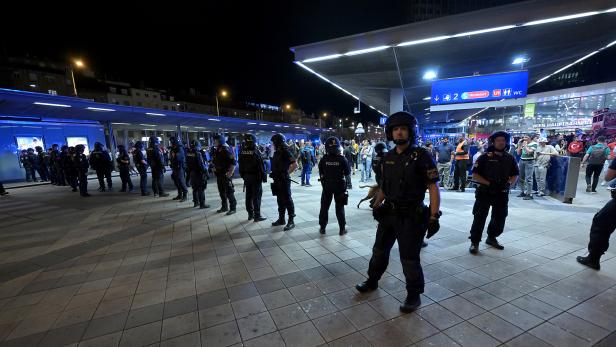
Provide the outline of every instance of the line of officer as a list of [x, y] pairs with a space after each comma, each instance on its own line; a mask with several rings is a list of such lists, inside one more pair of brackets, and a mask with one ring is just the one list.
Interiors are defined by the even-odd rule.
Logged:
[[148, 164], [147, 159], [143, 152], [143, 141], [137, 141], [134, 146], [135, 148], [133, 152], [133, 161], [138, 172], [140, 177], [140, 190], [142, 196], [146, 196], [151, 195], [147, 188], [147, 174]]
[[107, 182], [107, 187], [109, 191], [112, 191], [112, 182], [111, 177], [112, 165], [111, 158], [108, 152], [103, 147], [103, 145], [99, 142], [94, 143], [94, 150], [90, 154], [90, 165], [96, 172], [97, 177], [99, 182], [99, 192], [106, 192], [105, 183], [105, 179]]
[[217, 185], [221, 201], [221, 208], [217, 210], [217, 213], [227, 212], [226, 215], [231, 215], [236, 213], [236, 206], [237, 202], [234, 193], [234, 186], [231, 179], [234, 173], [236, 162], [234, 155], [232, 151], [222, 135], [216, 134], [213, 139], [214, 145], [215, 146], [213, 159], [214, 169], [217, 180]]
[[154, 193], [154, 196], [166, 197], [170, 195], [164, 192], [163, 185], [164, 171], [165, 173], [164, 160], [163, 155], [160, 148], [160, 144], [158, 138], [152, 135], [149, 139], [148, 149], [147, 147], [146, 152], [147, 161], [150, 166], [151, 170], [152, 182], [152, 189]]
[[[424, 278], [420, 260], [420, 252], [426, 230], [428, 239], [439, 230], [440, 198], [438, 186], [438, 172], [435, 162], [426, 150], [415, 145], [417, 120], [409, 112], [396, 112], [386, 119], [386, 140], [395, 142], [396, 148], [384, 156], [382, 186], [374, 205], [373, 214], [378, 223], [377, 233], [369, 266], [367, 280], [357, 285], [356, 289], [362, 293], [377, 289], [379, 280], [387, 268], [391, 249], [396, 241], [398, 241], [401, 263], [406, 281], [407, 297], [399, 309], [404, 312], [411, 312], [421, 305], [420, 295], [424, 290]], [[426, 207], [423, 203], [426, 190], [429, 190], [430, 206]]]
[[328, 221], [328, 211], [333, 198], [335, 201], [335, 209], [339, 227], [339, 235], [343, 235], [347, 233], [344, 206], [348, 204], [348, 189], [352, 188], [350, 173], [350, 168], [347, 160], [342, 155], [339, 150], [340, 146], [339, 140], [334, 137], [329, 137], [325, 143], [326, 153], [321, 159], [318, 164], [319, 175], [322, 186], [321, 205], [319, 216], [320, 233], [325, 235]]
[[187, 194], [188, 190], [186, 185], [185, 160], [185, 150], [180, 139], [174, 136], [169, 139], [171, 144], [170, 157], [170, 166], [172, 170], [171, 176], [178, 193], [178, 195], [172, 200], [178, 200], [181, 202], [187, 201]]
[[51, 165], [50, 163], [51, 168], [54, 172], [56, 185], [62, 186], [66, 186], [66, 182], [64, 172], [61, 161], [61, 153], [59, 149], [59, 144], [53, 144], [52, 149], [50, 153], [50, 159]]
[[37, 155], [39, 159], [40, 174], [43, 179], [43, 181], [51, 181], [51, 183], [54, 183], [53, 179], [50, 174], [49, 167], [49, 157], [46, 151], [40, 146], [36, 146], [35, 148]]
[[130, 157], [124, 145], [118, 145], [117, 147], [119, 155], [116, 159], [118, 166], [119, 171], [122, 184], [122, 188], [121, 188], [120, 192], [127, 192], [127, 187], [129, 192], [133, 192], [133, 185], [132, 181], [130, 177]]
[[[616, 190], [612, 190], [611, 193], [612, 198], [601, 210], [597, 212], [593, 218], [590, 230], [590, 240], [588, 246], [589, 255], [585, 256], [578, 256], [577, 261], [582, 264], [597, 270], [600, 270], [600, 257], [608, 250], [610, 237], [616, 228]], [[616, 159], [611, 162], [604, 179], [608, 182], [616, 178]]]
[[468, 251], [472, 254], [477, 254], [483, 231], [490, 207], [492, 211], [490, 222], [488, 226], [486, 244], [500, 250], [505, 248], [496, 240], [503, 232], [508, 210], [509, 190], [519, 175], [518, 167], [514, 157], [509, 154], [509, 134], [503, 131], [498, 131], [489, 136], [489, 143], [487, 151], [476, 160], [473, 167], [473, 181], [480, 184], [475, 193], [476, 200], [473, 209], [473, 221], [470, 232], [471, 245]]
[[193, 197], [194, 207], [198, 206], [203, 209], [211, 207], [205, 203], [205, 190], [207, 186], [208, 173], [207, 160], [199, 140], [192, 140], [189, 148], [186, 153], [186, 162], [188, 174], [190, 175], [190, 179]]
[[239, 157], [239, 171], [240, 175], [244, 181], [244, 185], [246, 193], [245, 199], [246, 203], [246, 210], [248, 214], [248, 220], [254, 220], [256, 223], [267, 219], [261, 215], [262, 183], [267, 182], [267, 176], [265, 172], [265, 167], [263, 159], [260, 153], [256, 147], [256, 137], [252, 134], [245, 134], [244, 139]]
[[87, 183], [87, 177], [89, 166], [88, 159], [84, 153], [85, 151], [85, 146], [81, 144], [75, 146], [75, 155], [73, 158], [73, 166], [76, 171], [78, 176], [79, 192], [82, 197], [89, 197], [87, 190], [88, 181]]
[[295, 158], [289, 150], [284, 135], [278, 133], [271, 136], [271, 141], [275, 149], [274, 155], [272, 159], [272, 167], [270, 176], [273, 180], [271, 187], [272, 193], [277, 199], [278, 210], [279, 216], [277, 220], [271, 224], [275, 226], [285, 225], [285, 210], [288, 214], [288, 222], [283, 230], [287, 231], [293, 229], [295, 226], [294, 222], [295, 212], [294, 204], [291, 193], [291, 180], [290, 176], [297, 168], [297, 163]]

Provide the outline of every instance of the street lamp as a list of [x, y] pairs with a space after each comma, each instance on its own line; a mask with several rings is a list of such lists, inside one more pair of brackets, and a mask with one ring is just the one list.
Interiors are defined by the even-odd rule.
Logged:
[[285, 106], [281, 108], [282, 114], [282, 122], [284, 122], [284, 110], [290, 111], [292, 106], [290, 105], [292, 104], [288, 103], [284, 105]]
[[85, 65], [83, 61], [79, 59], [75, 59], [77, 60], [73, 60], [72, 64], [70, 65], [70, 69], [73, 87], [74, 96], [77, 97], [78, 97], [74, 74], [74, 67], [81, 68], [85, 68]]
[[226, 90], [221, 90], [218, 94], [218, 91], [215, 96], [216, 101], [217, 115], [218, 116], [220, 116], [219, 106], [219, 102], [218, 97], [219, 99], [219, 93], [221, 97], [226, 97], [228, 94]]

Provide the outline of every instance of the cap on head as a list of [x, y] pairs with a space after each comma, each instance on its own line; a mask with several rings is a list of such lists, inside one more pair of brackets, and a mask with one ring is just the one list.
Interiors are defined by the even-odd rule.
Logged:
[[335, 137], [329, 137], [325, 142], [325, 148], [327, 153], [330, 154], [335, 154], [339, 153], [340, 143], [340, 141]]
[[247, 134], [244, 134], [243, 142], [244, 147], [245, 147], [249, 149], [254, 149], [256, 146], [256, 139], [255, 135], [250, 133], [245, 133]]
[[385, 152], [386, 148], [386, 147], [385, 143], [381, 142], [378, 142], [374, 147], [375, 152], [379, 154]]
[[286, 143], [286, 139], [284, 135], [280, 133], [275, 133], [271, 138], [271, 142], [276, 146], [281, 146]]
[[494, 148], [495, 139], [499, 137], [503, 137], [505, 140], [506, 146], [504, 150], [505, 151], [509, 151], [510, 136], [507, 132], [503, 131], [497, 131], [490, 135], [488, 139], [488, 148], [491, 152]]

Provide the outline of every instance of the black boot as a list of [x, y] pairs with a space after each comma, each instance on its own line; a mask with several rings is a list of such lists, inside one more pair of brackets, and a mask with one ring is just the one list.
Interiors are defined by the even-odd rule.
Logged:
[[488, 237], [486, 240], [486, 244], [487, 244], [497, 249], [502, 250], [504, 249], [504, 246], [503, 246], [499, 243], [495, 237]]
[[295, 217], [290, 216], [287, 224], [283, 229], [284, 231], [288, 231], [294, 228], [295, 226], [293, 218]]
[[227, 216], [232, 215], [236, 213], [236, 210], [233, 208], [229, 210], [226, 214]]
[[479, 246], [478, 242], [472, 242], [470, 248], [469, 247], [469, 252], [472, 254], [477, 254], [479, 250]]
[[187, 192], [183, 192], [182, 196], [180, 200], [180, 202], [186, 202], [187, 200]]
[[182, 199], [182, 195], [180, 194], [177, 195], [177, 196], [172, 199], [173, 200], [180, 200]]
[[169, 193], [163, 193], [165, 192], [161, 193], [160, 192], [159, 197], [168, 197], [169, 195]]
[[422, 246], [420, 247], [424, 248], [428, 246], [428, 243], [426, 241], [422, 241]]
[[416, 310], [421, 304], [421, 299], [419, 294], [414, 294], [416, 295], [408, 295], [404, 302], [400, 306], [400, 311], [406, 313], [410, 313]]
[[344, 227], [346, 226], [340, 226], [339, 231], [339, 235], [341, 236], [346, 234], [347, 232], [346, 228]]
[[200, 204], [198, 201], [194, 200], [193, 203], [193, 207], [197, 207], [201, 205]]
[[215, 212], [219, 213], [226, 212], [228, 211], [228, 207], [227, 206], [223, 206]]
[[255, 216], [254, 221], [257, 222], [265, 221], [267, 218], [260, 215], [256, 215], [258, 216]]
[[285, 218], [284, 214], [279, 214], [279, 216], [278, 220], [277, 220], [270, 225], [275, 226], [285, 225], [286, 224], [285, 219]]
[[362, 293], [366, 293], [377, 289], [378, 287], [378, 282], [370, 279], [367, 279], [367, 280], [355, 286], [356, 290], [357, 290]]
[[321, 226], [319, 230], [319, 233], [324, 235], [325, 233], [326, 235], [326, 228], [323, 226]]
[[254, 214], [250, 213], [249, 212], [247, 220], [249, 221], [254, 219]]
[[584, 265], [596, 270], [600, 270], [600, 258], [594, 257], [593, 257], [589, 255], [585, 257], [579, 256], [576, 258], [577, 262]]

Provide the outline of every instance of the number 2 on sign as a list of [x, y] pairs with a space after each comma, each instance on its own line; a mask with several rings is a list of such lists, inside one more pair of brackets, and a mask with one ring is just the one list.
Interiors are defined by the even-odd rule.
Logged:
[[454, 94], [453, 100], [457, 100], [458, 98], [458, 93], [454, 93], [453, 96]]

